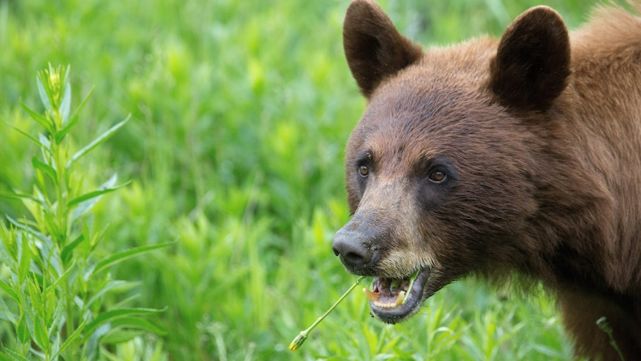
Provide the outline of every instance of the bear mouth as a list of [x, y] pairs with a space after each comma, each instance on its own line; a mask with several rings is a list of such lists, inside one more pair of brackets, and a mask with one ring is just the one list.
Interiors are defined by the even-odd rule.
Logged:
[[384, 322], [389, 323], [397, 323], [407, 318], [419, 309], [423, 301], [427, 296], [425, 290], [430, 274], [430, 268], [423, 268], [404, 278], [393, 278], [375, 277], [370, 288], [365, 290], [368, 298], [372, 314]]

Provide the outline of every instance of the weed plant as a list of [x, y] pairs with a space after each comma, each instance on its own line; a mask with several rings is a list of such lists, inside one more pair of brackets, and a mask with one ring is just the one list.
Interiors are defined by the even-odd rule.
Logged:
[[25, 110], [40, 128], [40, 134], [33, 136], [17, 128], [13, 129], [35, 144], [40, 154], [31, 158], [33, 177], [33, 192], [13, 191], [2, 196], [21, 200], [29, 214], [16, 218], [7, 215], [8, 223], [0, 222], [0, 258], [2, 262], [0, 287], [7, 297], [0, 298], [0, 318], [11, 323], [10, 336], [0, 355], [7, 360], [95, 360], [105, 347], [126, 341], [139, 334], [146, 332], [162, 334], [162, 330], [144, 316], [162, 311], [154, 308], [128, 307], [128, 298], [122, 297], [113, 304], [104, 304], [109, 293], [121, 294], [137, 287], [136, 283], [113, 279], [109, 271], [112, 266], [128, 258], [167, 246], [163, 244], [142, 246], [103, 256], [96, 251], [104, 240], [104, 229], [97, 229], [91, 225], [92, 207], [105, 195], [127, 184], [118, 184], [115, 174], [96, 189], [88, 190], [87, 179], [78, 165], [79, 160], [105, 141], [127, 122], [128, 118], [112, 126], [82, 148], [76, 150], [71, 139], [74, 128], [82, 118], [80, 111], [86, 103], [87, 98], [72, 112], [72, 92], [68, 68], [50, 66], [37, 75], [37, 89], [45, 111], [41, 113], [24, 106]]

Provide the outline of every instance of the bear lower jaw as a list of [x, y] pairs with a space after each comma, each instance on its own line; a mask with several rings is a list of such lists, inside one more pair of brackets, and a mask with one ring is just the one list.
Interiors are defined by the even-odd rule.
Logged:
[[368, 295], [372, 315], [384, 322], [393, 324], [403, 321], [417, 311], [424, 300], [429, 296], [426, 292], [427, 286], [431, 273], [429, 268], [423, 268], [416, 273], [415, 277], [410, 276], [406, 278], [397, 280], [379, 277], [374, 279], [371, 291], [365, 290]]

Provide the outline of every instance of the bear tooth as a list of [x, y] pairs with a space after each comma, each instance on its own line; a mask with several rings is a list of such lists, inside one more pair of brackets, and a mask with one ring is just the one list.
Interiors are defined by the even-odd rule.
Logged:
[[395, 304], [394, 306], [398, 306], [404, 303], [405, 299], [405, 296], [406, 292], [404, 291], [400, 291], [396, 299]]
[[394, 306], [392, 304], [384, 303], [376, 301], [374, 303], [377, 307], [384, 308], [390, 308]]

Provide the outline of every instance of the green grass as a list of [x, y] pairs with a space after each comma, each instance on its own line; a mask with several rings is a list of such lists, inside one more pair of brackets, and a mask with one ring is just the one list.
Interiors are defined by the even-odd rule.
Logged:
[[[114, 265], [105, 275], [138, 284], [132, 289], [104, 297], [95, 314], [119, 308], [124, 300], [132, 307], [167, 309], [147, 319], [167, 331], [163, 336], [145, 332], [102, 347], [101, 360], [513, 360], [562, 360], [570, 358], [571, 348], [561, 328], [554, 302], [539, 289], [528, 297], [489, 287], [482, 280], [469, 279], [452, 284], [428, 301], [419, 314], [404, 324], [389, 327], [369, 317], [364, 294], [355, 291], [315, 331], [296, 354], [286, 350], [290, 340], [332, 304], [354, 280], [331, 253], [331, 236], [348, 218], [343, 179], [343, 146], [365, 106], [349, 73], [342, 54], [341, 27], [346, 1], [170, 1], [26, 0], [0, 2], [0, 184], [0, 192], [35, 189], [32, 158], [40, 153], [36, 145], [10, 127], [16, 127], [32, 135], [42, 132], [20, 103], [41, 112], [35, 74], [49, 64], [70, 64], [75, 107], [91, 88], [93, 92], [69, 141], [70, 148], [78, 149], [130, 113], [131, 120], [89, 156], [79, 160], [77, 172], [87, 189], [114, 174], [132, 182], [95, 204], [83, 225], [104, 232], [95, 252], [104, 258], [133, 247], [175, 242], [172, 246]], [[380, 2], [403, 32], [424, 44], [447, 44], [484, 33], [497, 34], [520, 12], [537, 2], [529, 0], [484, 0], [462, 1], [392, 0]], [[11, 318], [17, 317], [11, 296], [0, 291], [0, 348], [22, 352]], [[585, 20], [594, 1], [549, 1], [573, 27]], [[0, 199], [0, 214], [21, 220], [29, 215], [19, 200]], [[10, 264], [0, 265], [0, 281], [10, 279]]]

